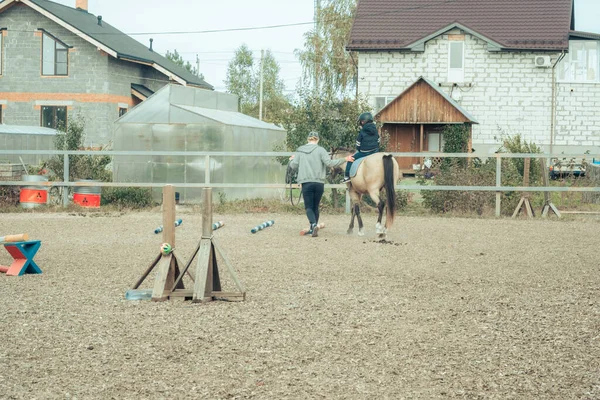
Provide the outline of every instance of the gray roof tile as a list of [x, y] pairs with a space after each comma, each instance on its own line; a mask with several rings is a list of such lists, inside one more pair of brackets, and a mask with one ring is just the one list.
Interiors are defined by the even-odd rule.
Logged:
[[139, 61], [155, 63], [186, 81], [186, 83], [208, 89], [215, 89], [211, 85], [165, 57], [153, 51], [136, 40], [102, 20], [102, 26], [98, 25], [98, 17], [84, 10], [76, 9], [47, 0], [30, 0], [35, 4], [82, 32], [116, 52], [119, 57], [133, 59]]

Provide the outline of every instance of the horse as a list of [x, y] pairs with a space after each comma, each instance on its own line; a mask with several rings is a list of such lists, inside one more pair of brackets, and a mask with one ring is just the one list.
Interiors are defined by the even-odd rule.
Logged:
[[[393, 224], [395, 212], [395, 187], [396, 183], [400, 178], [400, 173], [398, 163], [392, 155], [379, 152], [365, 157], [358, 167], [356, 175], [351, 178], [347, 185], [352, 203], [351, 212], [351, 221], [347, 233], [352, 235], [354, 227], [354, 222], [355, 216], [358, 221], [359, 227], [358, 236], [364, 236], [363, 222], [360, 213], [360, 202], [363, 195], [368, 193], [371, 199], [376, 203], [378, 211], [378, 218], [376, 226], [376, 232], [379, 237], [385, 237], [386, 232]], [[380, 192], [384, 187], [386, 191], [386, 203], [380, 197]], [[381, 225], [384, 207], [386, 210], [386, 217], [385, 228]]]

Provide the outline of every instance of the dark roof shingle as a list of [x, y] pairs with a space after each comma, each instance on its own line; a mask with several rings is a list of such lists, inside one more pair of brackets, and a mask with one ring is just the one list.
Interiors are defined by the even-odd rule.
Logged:
[[568, 50], [569, 31], [571, 27], [572, 0], [360, 0], [358, 5], [347, 49], [352, 50], [401, 50], [441, 29], [456, 23], [466, 27], [499, 44], [505, 49], [554, 50]]
[[30, 0], [35, 4], [97, 41], [116, 52], [119, 58], [127, 58], [138, 61], [144, 62], [155, 63], [184, 80], [189, 84], [212, 90], [213, 86], [188, 71], [165, 57], [153, 51], [128, 35], [120, 31], [104, 21], [99, 26], [97, 16], [86, 11], [73, 8], [47, 0]]

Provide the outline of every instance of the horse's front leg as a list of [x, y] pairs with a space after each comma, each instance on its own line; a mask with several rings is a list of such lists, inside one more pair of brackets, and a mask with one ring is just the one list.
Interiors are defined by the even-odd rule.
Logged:
[[353, 232], [355, 215], [355, 204], [357, 203], [353, 203], [351, 209], [351, 221], [349, 227], [347, 231], [347, 234], [352, 234]]
[[354, 222], [355, 216], [358, 220], [359, 226], [359, 234], [360, 236], [364, 235], [362, 219], [360, 215], [360, 207], [359, 207], [361, 199], [361, 195], [354, 191], [352, 187], [350, 187], [349, 192], [351, 203], [351, 221], [348, 229], [346, 234], [353, 234]]
[[358, 221], [359, 227], [358, 235], [360, 236], [364, 236], [364, 227], [362, 219], [360, 212], [360, 204], [358, 201], [355, 205], [355, 213]]

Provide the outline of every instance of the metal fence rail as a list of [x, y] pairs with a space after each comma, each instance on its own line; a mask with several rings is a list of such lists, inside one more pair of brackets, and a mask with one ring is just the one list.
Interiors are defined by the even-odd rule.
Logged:
[[[600, 192], [600, 187], [568, 187], [546, 186], [502, 186], [501, 181], [502, 174], [501, 165], [502, 159], [509, 158], [552, 159], [583, 158], [589, 159], [596, 158], [600, 159], [600, 154], [592, 154], [572, 153], [568, 154], [512, 153], [496, 153], [485, 156], [480, 156], [473, 153], [438, 153], [422, 152], [418, 153], [404, 152], [390, 152], [394, 157], [451, 158], [465, 158], [496, 159], [496, 186], [474, 186], [396, 185], [396, 190], [419, 191], [424, 190], [447, 191], [480, 191], [496, 193], [496, 216], [500, 215], [501, 192]], [[69, 156], [74, 155], [105, 156], [194, 156], [205, 157], [205, 164], [209, 166], [211, 157], [289, 157], [294, 152], [246, 152], [164, 151], [71, 151], [45, 150], [24, 150], [14, 151], [0, 150], [0, 155], [52, 155], [64, 156], [64, 172], [63, 181], [36, 182], [34, 186], [61, 187], [143, 187], [156, 188], [163, 187], [166, 183], [144, 182], [69, 182]], [[204, 187], [219, 188], [260, 188], [283, 189], [289, 186], [283, 183], [212, 183], [210, 177], [210, 168], [205, 168], [205, 183], [185, 183], [167, 182], [177, 187], [186, 188], [200, 188]], [[1, 181], [0, 186], [27, 186], [33, 183], [25, 181]], [[346, 184], [325, 184], [326, 188], [346, 189]], [[64, 190], [63, 195], [63, 207], [68, 205], [68, 191]], [[348, 195], [346, 201], [346, 209], [349, 209]]]

